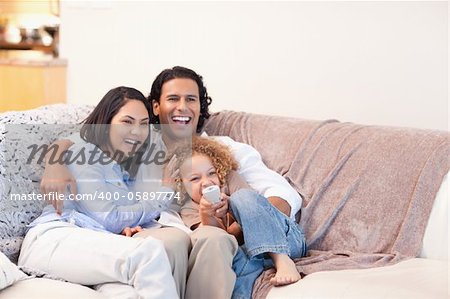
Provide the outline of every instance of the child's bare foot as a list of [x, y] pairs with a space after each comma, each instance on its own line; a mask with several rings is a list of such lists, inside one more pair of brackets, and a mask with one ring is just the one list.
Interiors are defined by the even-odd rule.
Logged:
[[269, 253], [275, 265], [276, 271], [276, 275], [270, 279], [270, 283], [276, 286], [281, 286], [291, 284], [301, 279], [301, 277], [296, 268], [295, 263], [291, 260], [289, 256], [285, 254]]

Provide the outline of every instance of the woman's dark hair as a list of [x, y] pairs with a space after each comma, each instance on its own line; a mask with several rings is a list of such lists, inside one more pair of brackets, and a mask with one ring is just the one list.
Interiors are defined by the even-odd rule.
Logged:
[[[207, 90], [203, 82], [203, 78], [198, 74], [192, 70], [184, 67], [179, 66], [175, 66], [174, 68], [168, 69], [163, 70], [156, 78], [153, 82], [151, 89], [150, 94], [148, 98], [150, 103], [154, 100], [159, 103], [160, 101], [162, 87], [164, 83], [173, 79], [180, 78], [191, 79], [195, 81], [197, 85], [199, 90], [200, 104], [200, 114], [196, 132], [200, 133], [203, 127], [205, 120], [210, 117], [209, 106], [213, 100], [208, 95]], [[152, 109], [150, 115], [150, 123], [156, 124], [157, 129], [160, 122], [159, 117], [154, 114]]]
[[87, 142], [95, 144], [99, 148], [104, 149], [104, 146], [109, 144], [109, 128], [112, 119], [125, 104], [130, 100], [137, 100], [143, 103], [150, 117], [151, 109], [151, 105], [144, 95], [139, 91], [133, 88], [121, 86], [110, 90], [100, 101], [95, 108], [83, 122], [83, 125], [80, 130], [81, 138]]

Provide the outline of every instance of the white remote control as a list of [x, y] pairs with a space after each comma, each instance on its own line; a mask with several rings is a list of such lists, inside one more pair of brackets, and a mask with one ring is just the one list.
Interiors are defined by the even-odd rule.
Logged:
[[212, 185], [212, 186], [207, 187], [202, 191], [203, 197], [213, 204], [220, 202], [220, 187], [216, 185]]

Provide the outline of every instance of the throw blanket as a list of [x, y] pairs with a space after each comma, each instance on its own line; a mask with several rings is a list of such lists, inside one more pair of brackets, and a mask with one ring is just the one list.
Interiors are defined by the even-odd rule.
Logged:
[[[405, 128], [370, 126], [339, 122], [334, 120], [316, 121], [232, 112], [222, 112], [212, 116], [206, 128], [209, 135], [226, 135], [238, 141], [250, 144], [259, 151], [268, 167], [284, 176], [304, 199], [300, 223], [306, 235], [309, 251], [308, 256], [296, 261], [297, 269], [304, 275], [319, 271], [376, 267], [390, 265], [419, 254], [423, 236], [435, 196], [445, 175], [450, 169], [450, 134], [446, 132]], [[267, 295], [271, 287], [269, 280], [274, 274], [274, 268], [264, 272], [254, 285], [253, 297], [261, 298]]]

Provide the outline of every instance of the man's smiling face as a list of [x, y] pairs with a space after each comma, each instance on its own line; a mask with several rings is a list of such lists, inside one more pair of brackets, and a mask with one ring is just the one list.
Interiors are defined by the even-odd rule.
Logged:
[[158, 102], [153, 99], [153, 113], [158, 116], [164, 133], [163, 137], [165, 142], [170, 141], [174, 141], [180, 138], [184, 138], [189, 137], [195, 134], [200, 114], [200, 104], [199, 89], [196, 82], [194, 80], [186, 78], [176, 78], [163, 83], [161, 91], [161, 96]]

